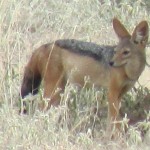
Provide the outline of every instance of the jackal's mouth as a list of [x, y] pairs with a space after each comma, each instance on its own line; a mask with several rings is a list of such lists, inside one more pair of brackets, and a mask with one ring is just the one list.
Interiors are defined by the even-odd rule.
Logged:
[[128, 63], [127, 62], [122, 64], [117, 65], [112, 61], [110, 61], [109, 64], [110, 66], [116, 68], [124, 66]]

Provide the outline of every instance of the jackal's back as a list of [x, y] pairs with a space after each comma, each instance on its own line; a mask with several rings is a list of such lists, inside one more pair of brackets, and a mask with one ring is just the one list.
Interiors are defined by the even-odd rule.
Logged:
[[90, 42], [86, 42], [73, 39], [63, 39], [55, 41], [55, 44], [61, 48], [62, 48], [69, 51], [73, 52], [80, 55], [92, 57], [94, 59], [98, 61], [104, 62], [104, 63], [108, 64], [108, 62], [112, 59], [113, 53], [115, 46], [108, 46], [98, 45], [94, 43]]

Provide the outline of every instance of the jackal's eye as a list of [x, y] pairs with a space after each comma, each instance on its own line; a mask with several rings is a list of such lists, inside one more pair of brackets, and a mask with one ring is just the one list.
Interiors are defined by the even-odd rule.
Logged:
[[129, 54], [129, 51], [127, 50], [122, 53], [125, 55]]
[[134, 41], [133, 40], [134, 44], [139, 44], [139, 42], [135, 40]]

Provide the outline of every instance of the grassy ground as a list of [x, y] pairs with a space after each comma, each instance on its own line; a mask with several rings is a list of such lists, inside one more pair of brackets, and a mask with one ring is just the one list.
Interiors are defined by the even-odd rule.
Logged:
[[[20, 0], [0, 0], [0, 53], [1, 60], [0, 73], [0, 125], [0, 149], [5, 150], [7, 149], [22, 150], [30, 149], [35, 150], [45, 150], [49, 149], [60, 150], [86, 150], [91, 149], [102, 150], [109, 149], [113, 150], [120, 149], [139, 150], [141, 149], [148, 150], [150, 146], [150, 122], [149, 120], [150, 116], [149, 112], [150, 108], [150, 97], [145, 97], [150, 91], [144, 87], [150, 85], [148, 80], [149, 68], [143, 73], [143, 78], [140, 83], [143, 86], [138, 86], [130, 92], [124, 97], [123, 106], [121, 112], [123, 117], [125, 111], [127, 115], [122, 122], [125, 126], [128, 120], [127, 117], [131, 118], [132, 124], [128, 128], [128, 132], [115, 141], [107, 140], [105, 138], [105, 131], [107, 111], [107, 101], [105, 95], [106, 91], [96, 91], [93, 89], [82, 89], [81, 94], [77, 96], [77, 91], [72, 87], [68, 86], [62, 96], [63, 102], [61, 106], [57, 108], [53, 108], [45, 113], [38, 111], [37, 107], [42, 95], [42, 88], [39, 95], [33, 98], [29, 97], [26, 99], [35, 101], [34, 108], [30, 107], [31, 103], [29, 101], [29, 115], [18, 115], [18, 109], [19, 91], [24, 67], [30, 57], [33, 50], [42, 44], [52, 41], [59, 38], [74, 38], [94, 42], [100, 44], [113, 44], [117, 42], [117, 39], [112, 28], [112, 17], [117, 16], [131, 32], [133, 28], [140, 20], [146, 19], [150, 23], [150, 16], [148, 11], [149, 3], [140, 0], [134, 1], [130, 0], [122, 1], [119, 3], [109, 0], [71, 0], [52, 0], [48, 1], [36, 0], [30, 0], [26, 1]], [[97, 101], [97, 96], [101, 96], [101, 101]], [[97, 112], [95, 108], [99, 108], [99, 113]], [[74, 96], [69, 99], [70, 94]], [[147, 46], [147, 53], [150, 48]], [[149, 53], [147, 56], [149, 63]], [[67, 100], [71, 99], [71, 102]], [[143, 80], [145, 81], [143, 85]]]

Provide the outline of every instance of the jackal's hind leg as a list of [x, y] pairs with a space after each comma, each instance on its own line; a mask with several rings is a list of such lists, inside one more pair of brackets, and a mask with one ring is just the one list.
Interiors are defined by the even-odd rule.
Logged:
[[48, 77], [44, 79], [44, 96], [43, 94], [44, 99], [42, 100], [44, 100], [41, 106], [40, 106], [42, 110], [46, 110], [50, 108], [52, 106], [50, 105], [57, 106], [61, 103], [60, 102], [61, 98], [60, 93], [62, 93], [64, 89], [64, 85], [65, 87], [64, 82], [62, 76], [60, 75], [59, 77], [51, 78], [53, 77], [49, 76]]

